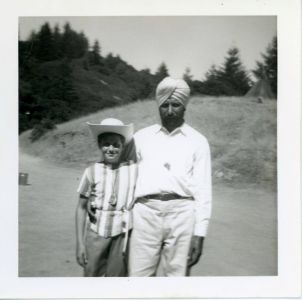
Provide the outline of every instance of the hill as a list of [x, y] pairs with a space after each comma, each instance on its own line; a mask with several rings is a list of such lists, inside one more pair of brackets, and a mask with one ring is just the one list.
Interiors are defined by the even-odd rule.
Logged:
[[[202, 133], [208, 138], [211, 148], [213, 164], [213, 175], [216, 180], [233, 181], [252, 183], [258, 183], [263, 182], [276, 184], [276, 100], [269, 100], [261, 104], [246, 98], [234, 97], [229, 98], [223, 97], [193, 97], [187, 109], [185, 121]], [[21, 150], [35, 156], [41, 157], [53, 162], [69, 166], [81, 168], [98, 159], [98, 148], [91, 138], [85, 121], [96, 122], [108, 117], [118, 117], [126, 123], [135, 123], [135, 131], [159, 121], [156, 104], [151, 100], [146, 100], [106, 109], [58, 125], [56, 129], [49, 131], [38, 140], [32, 143], [30, 139], [30, 130], [20, 134], [20, 146]]]
[[28, 42], [20, 42], [20, 63], [19, 100], [19, 114], [20, 118], [19, 131], [22, 132], [27, 129], [30, 129], [44, 120], [48, 120], [53, 125], [108, 107], [125, 104], [131, 102], [151, 96], [158, 79], [147, 70], [138, 71], [124, 61], [118, 56], [114, 56], [110, 54], [106, 57], [99, 56], [99, 62], [93, 62], [91, 58], [92, 52], [87, 52], [84, 56], [77, 58], [60, 58], [49, 61], [41, 61], [29, 55], [29, 46]]

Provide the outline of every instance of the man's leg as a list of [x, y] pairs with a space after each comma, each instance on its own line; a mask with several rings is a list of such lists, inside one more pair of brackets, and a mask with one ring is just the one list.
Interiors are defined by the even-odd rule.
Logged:
[[167, 205], [165, 215], [165, 225], [166, 233], [162, 253], [162, 269], [165, 276], [186, 276], [187, 259], [194, 227], [194, 202], [191, 200], [171, 200]]
[[135, 204], [133, 212], [133, 228], [130, 240], [129, 267], [129, 276], [135, 277], [146, 276], [154, 276], [159, 262], [163, 234], [162, 227], [162, 220], [160, 202], [162, 201], [154, 200], [149, 200], [145, 201], [140, 201]]

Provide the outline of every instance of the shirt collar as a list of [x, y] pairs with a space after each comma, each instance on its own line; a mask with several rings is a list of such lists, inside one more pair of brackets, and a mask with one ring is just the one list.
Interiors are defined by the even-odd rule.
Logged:
[[156, 125], [155, 129], [155, 133], [159, 133], [160, 131], [164, 132], [169, 135], [173, 135], [179, 133], [181, 133], [186, 136], [187, 134], [187, 125], [188, 124], [184, 123], [183, 124], [175, 129], [170, 133], [168, 132], [166, 128], [161, 125], [157, 124]]

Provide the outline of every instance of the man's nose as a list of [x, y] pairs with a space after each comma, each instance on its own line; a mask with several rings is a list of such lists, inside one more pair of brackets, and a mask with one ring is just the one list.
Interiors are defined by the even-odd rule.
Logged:
[[171, 115], [173, 111], [172, 110], [172, 105], [169, 105], [168, 108], [168, 114]]
[[114, 149], [113, 145], [109, 145], [109, 151], [113, 151]]

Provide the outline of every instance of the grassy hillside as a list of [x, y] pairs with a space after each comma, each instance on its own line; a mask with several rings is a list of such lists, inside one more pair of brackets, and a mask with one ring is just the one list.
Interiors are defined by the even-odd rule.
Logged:
[[[256, 183], [263, 182], [276, 183], [276, 100], [266, 100], [262, 105], [251, 99], [236, 97], [229, 98], [223, 97], [193, 97], [187, 109], [185, 121], [202, 133], [208, 138], [211, 148], [213, 163], [213, 176], [215, 180], [250, 182]], [[116, 117], [127, 123], [134, 122], [136, 130], [152, 124], [159, 121], [156, 104], [153, 100], [137, 102], [118, 107], [107, 109], [58, 125], [56, 129], [49, 132], [37, 141], [32, 143], [29, 139], [30, 131], [24, 132], [20, 137], [20, 146], [21, 150], [33, 155], [39, 156], [51, 161], [73, 167], [82, 167], [98, 159], [98, 150], [96, 144], [91, 138], [85, 121], [96, 122], [108, 117]]]

